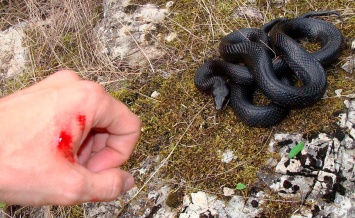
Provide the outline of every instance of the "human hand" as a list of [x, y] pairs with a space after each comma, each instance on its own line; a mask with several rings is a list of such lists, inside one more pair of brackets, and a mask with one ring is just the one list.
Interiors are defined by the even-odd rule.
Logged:
[[72, 205], [90, 201], [108, 201], [116, 199], [120, 194], [129, 190], [134, 184], [133, 178], [129, 173], [117, 168], [126, 162], [130, 156], [140, 136], [141, 121], [123, 104], [112, 97], [99, 85], [90, 81], [82, 81], [73, 71], [60, 71], [30, 87], [0, 99], [0, 202], [9, 204], [32, 205]]

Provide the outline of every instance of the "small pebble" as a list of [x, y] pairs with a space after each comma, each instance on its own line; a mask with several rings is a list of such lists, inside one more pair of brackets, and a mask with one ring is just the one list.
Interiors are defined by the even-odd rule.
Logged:
[[231, 196], [235, 194], [235, 193], [234, 189], [229, 188], [227, 187], [223, 187], [223, 195], [229, 197], [227, 196]]
[[159, 92], [155, 91], [151, 94], [152, 99], [153, 98], [157, 98], [160, 94]]

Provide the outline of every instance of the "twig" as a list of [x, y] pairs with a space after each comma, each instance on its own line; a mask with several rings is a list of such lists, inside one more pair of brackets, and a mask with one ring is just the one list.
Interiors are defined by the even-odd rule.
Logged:
[[353, 94], [342, 95], [330, 96], [323, 97], [322, 99], [338, 98], [344, 97], [351, 98], [355, 98], [355, 93], [351, 93]]
[[197, 36], [192, 33], [188, 29], [184, 27], [180, 24], [172, 19], [168, 17], [166, 18], [168, 19], [183, 29], [187, 32], [192, 36], [199, 40], [200, 40], [200, 37]]
[[124, 88], [138, 94], [142, 96], [150, 99], [155, 101], [162, 102], [160, 100], [156, 99], [141, 93], [132, 89], [126, 88]]
[[210, 26], [212, 34], [212, 38], [214, 41], [215, 37], [215, 34], [213, 26], [212, 17], [212, 15], [210, 11], [204, 1], [205, 0], [201, 0], [202, 3], [205, 10], [208, 14], [209, 16]]

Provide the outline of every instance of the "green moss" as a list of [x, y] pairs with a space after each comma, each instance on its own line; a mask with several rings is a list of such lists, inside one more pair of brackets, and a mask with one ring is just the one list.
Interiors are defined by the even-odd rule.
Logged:
[[183, 197], [185, 193], [183, 188], [179, 188], [176, 190], [174, 190], [169, 193], [166, 200], [166, 204], [170, 207], [173, 208], [177, 208], [182, 205], [183, 201]]
[[52, 216], [57, 217], [63, 217], [72, 218], [83, 217], [84, 215], [84, 209], [82, 206], [76, 205], [78, 206], [64, 206], [66, 207], [60, 206], [52, 206], [50, 211]]

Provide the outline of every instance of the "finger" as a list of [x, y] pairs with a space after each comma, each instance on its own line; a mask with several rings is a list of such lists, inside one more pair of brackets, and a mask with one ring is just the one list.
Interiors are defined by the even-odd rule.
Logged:
[[104, 97], [101, 103], [102, 106], [97, 108], [97, 112], [94, 117], [93, 128], [105, 129], [109, 133], [113, 135], [120, 136], [134, 134], [140, 134], [141, 122], [137, 115], [130, 111], [128, 107], [121, 102], [115, 99], [109, 95]]
[[96, 153], [103, 149], [105, 146], [106, 148], [106, 143], [110, 135], [108, 134], [110, 133], [96, 133], [94, 137], [93, 145], [92, 149], [93, 150], [91, 151]]
[[83, 201], [89, 202], [106, 201], [111, 201], [117, 198], [121, 194], [126, 192], [131, 189], [134, 185], [134, 179], [131, 174], [127, 172], [120, 169], [109, 169], [96, 173], [92, 173], [88, 171], [86, 176], [88, 184], [86, 190], [84, 190], [87, 194], [82, 196], [86, 196], [86, 199], [83, 199]]
[[89, 159], [90, 158], [105, 147], [106, 146], [106, 142], [109, 135], [108, 133], [99, 133], [92, 130], [81, 145], [77, 153], [78, 157], [79, 164], [86, 166]]
[[94, 140], [94, 136], [92, 132], [91, 131], [81, 145], [78, 151], [77, 150], [78, 163], [83, 166], [87, 166], [87, 161], [88, 161], [90, 157], [92, 152], [92, 148]]
[[101, 104], [103, 106], [98, 108], [98, 111], [95, 115], [93, 125], [94, 128], [98, 128], [105, 129], [110, 134], [106, 142], [106, 147], [95, 154], [88, 162], [88, 168], [96, 172], [105, 169], [122, 165], [130, 157], [139, 138], [140, 134], [141, 122], [139, 118], [133, 113], [122, 103], [109, 96], [104, 100], [105, 102]]
[[120, 169], [109, 169], [96, 174], [91, 174], [92, 176], [91, 180], [93, 183], [94, 189], [90, 189], [92, 197], [89, 201], [111, 201], [117, 198], [119, 195], [128, 191], [134, 186], [134, 180], [133, 176], [129, 173]]
[[123, 165], [128, 158], [129, 157], [123, 157], [123, 154], [114, 149], [110, 147], [105, 147], [97, 153], [96, 153], [91, 157], [90, 158], [87, 163], [87, 167], [90, 171], [94, 172], [98, 172], [105, 169], [117, 167]]

